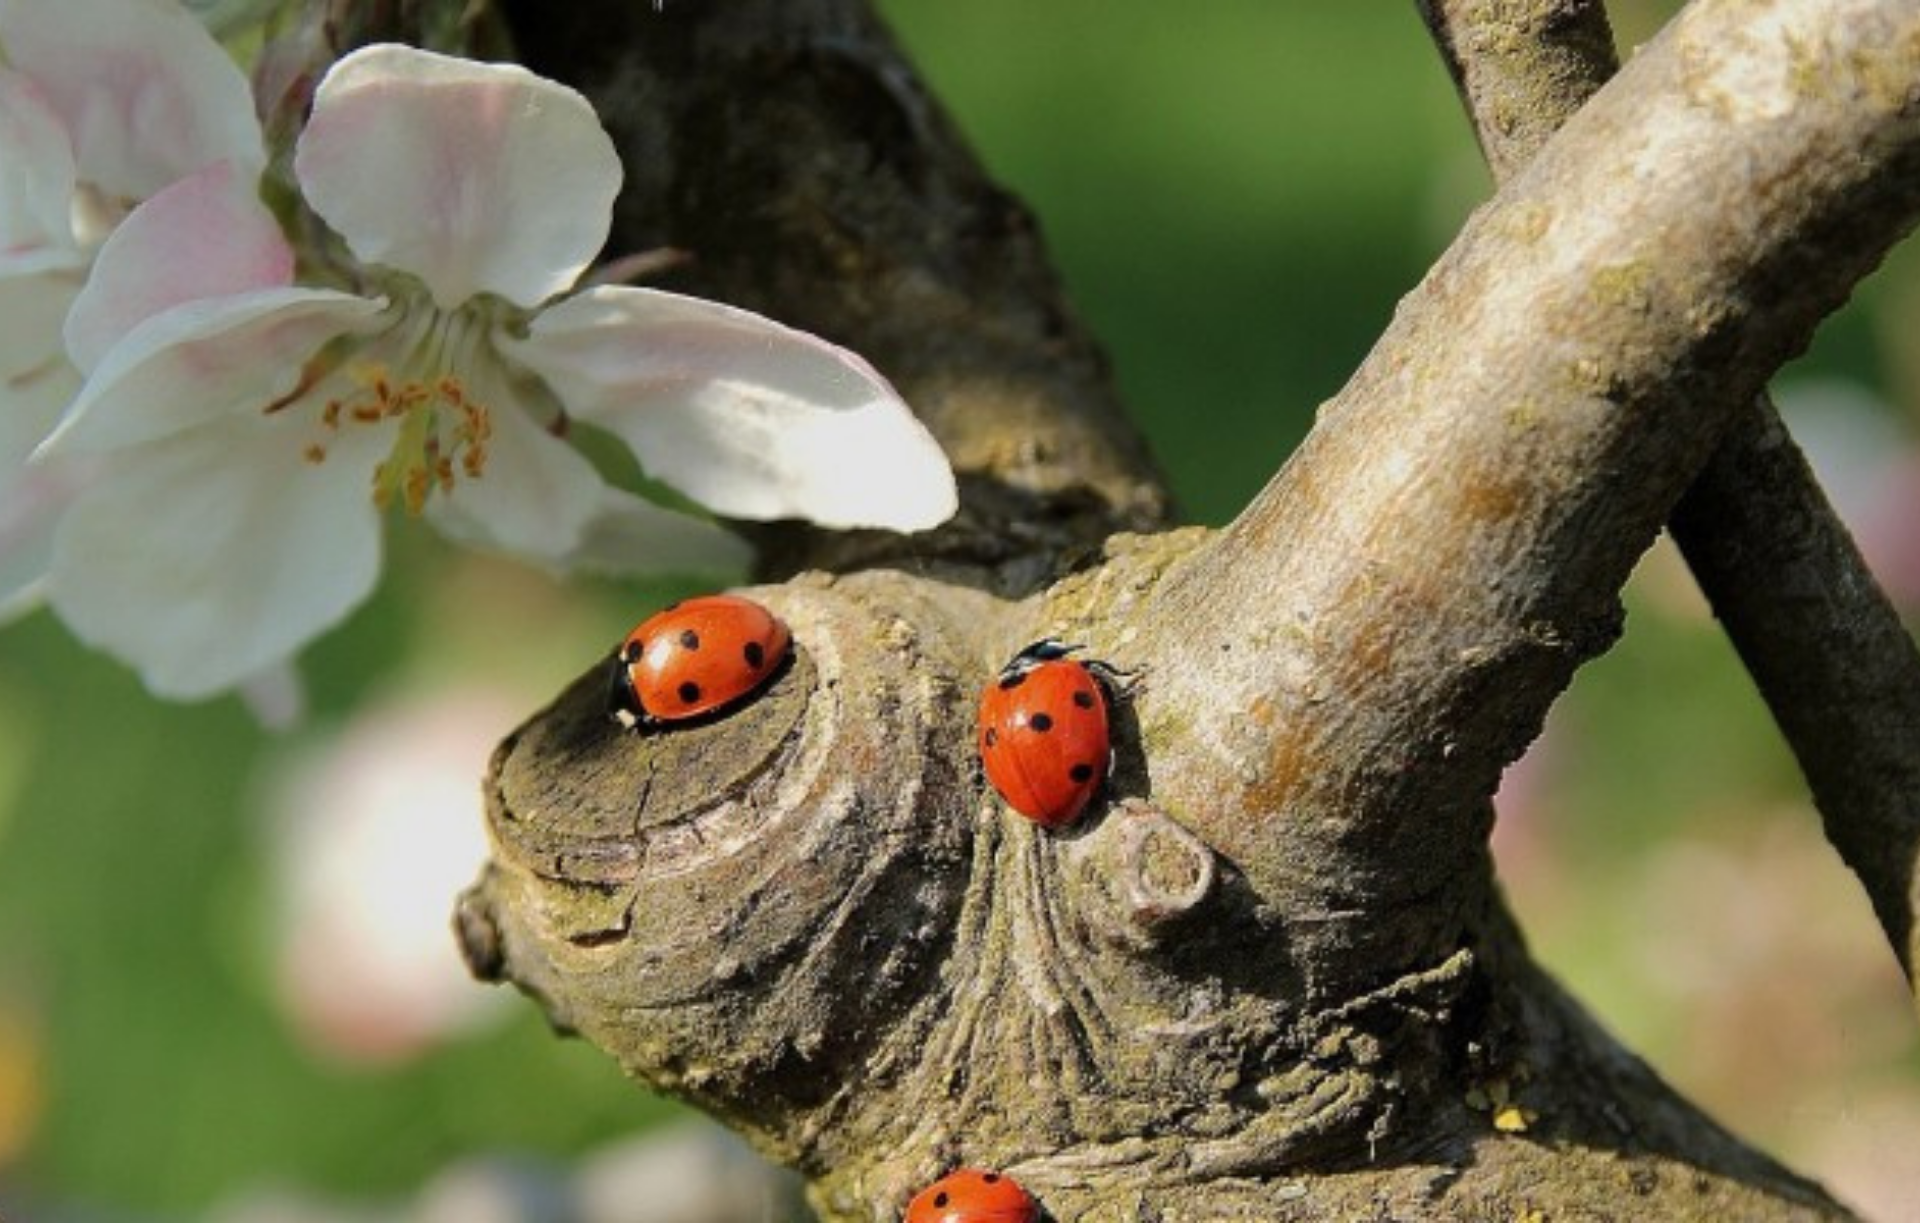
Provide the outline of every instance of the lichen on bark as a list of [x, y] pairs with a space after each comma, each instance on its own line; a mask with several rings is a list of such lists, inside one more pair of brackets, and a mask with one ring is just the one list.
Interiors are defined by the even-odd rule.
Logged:
[[[1607, 1037], [1533, 965], [1499, 898], [1487, 850], [1491, 788], [1573, 671], [1618, 633], [1618, 587], [1739, 410], [1920, 209], [1920, 15], [1895, 0], [1700, 0], [1572, 120], [1465, 229], [1269, 489], [1225, 531], [1165, 531], [1170, 505], [1109, 384], [1099, 350], [1066, 308], [1026, 212], [987, 180], [873, 16], [852, 0], [653, 7], [608, 2], [503, 8], [528, 63], [587, 89], [637, 167], [619, 213], [621, 244], [694, 246], [679, 286], [755, 307], [863, 350], [925, 414], [962, 475], [962, 518], [932, 537], [837, 537], [792, 525], [765, 532], [767, 584], [750, 591], [793, 627], [795, 661], [759, 699], [697, 729], [631, 736], [603, 717], [603, 659], [501, 745], [486, 782], [494, 860], [462, 902], [459, 930], [476, 972], [515, 983], [640, 1080], [697, 1103], [806, 1175], [826, 1219], [890, 1219], [923, 1182], [961, 1161], [1009, 1170], [1060, 1220], [1627, 1217], [1760, 1219], [1843, 1216], [1819, 1190], [1731, 1139]], [[1137, 676], [1115, 708], [1116, 769], [1089, 820], [1053, 834], [1013, 817], [982, 780], [970, 733], [977, 688], [1023, 642], [1062, 635]]]

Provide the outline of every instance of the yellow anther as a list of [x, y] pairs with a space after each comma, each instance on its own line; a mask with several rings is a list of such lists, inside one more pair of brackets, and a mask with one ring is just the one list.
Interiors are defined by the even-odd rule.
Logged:
[[406, 472], [405, 496], [407, 508], [410, 514], [417, 517], [423, 512], [426, 498], [431, 489], [428, 471], [423, 467], [413, 467]]
[[[326, 401], [320, 416], [325, 429], [336, 431], [346, 424], [398, 424], [389, 454], [373, 470], [371, 494], [376, 505], [384, 510], [398, 500], [413, 515], [421, 514], [434, 491], [450, 494], [460, 479], [481, 477], [488, 461], [492, 424], [489, 409], [471, 398], [459, 376], [443, 372], [421, 377], [394, 374], [385, 364], [363, 361], [344, 370], [354, 389], [342, 397]], [[325, 461], [328, 447], [316, 441], [302, 452], [309, 462]]]

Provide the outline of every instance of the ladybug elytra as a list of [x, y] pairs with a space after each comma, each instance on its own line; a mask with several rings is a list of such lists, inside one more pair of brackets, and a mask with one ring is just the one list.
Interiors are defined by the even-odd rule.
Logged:
[[1072, 822], [1091, 800], [1107, 773], [1111, 754], [1106, 694], [1101, 681], [1116, 673], [1099, 661], [1084, 664], [1067, 656], [1079, 647], [1048, 639], [1027, 646], [1012, 658], [982, 692], [977, 719], [978, 746], [989, 782], [1015, 811], [1045, 826], [1056, 827]]
[[779, 669], [792, 647], [789, 629], [777, 616], [756, 602], [735, 595], [712, 595], [689, 599], [670, 605], [629, 632], [614, 658], [609, 690], [609, 714], [624, 727], [635, 730], [696, 718], [729, 707], [761, 689]]
[[913, 1198], [908, 1207], [904, 1223], [1038, 1223], [1039, 1211], [1034, 1199], [1012, 1179], [998, 1173], [962, 1167], [935, 1182]]

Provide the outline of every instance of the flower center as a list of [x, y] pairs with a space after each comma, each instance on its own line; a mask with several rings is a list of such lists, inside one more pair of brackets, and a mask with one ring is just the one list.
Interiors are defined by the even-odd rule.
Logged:
[[[348, 428], [397, 422], [392, 448], [372, 473], [372, 497], [382, 510], [398, 502], [417, 517], [433, 492], [449, 493], [460, 478], [479, 479], [487, 465], [492, 435], [492, 413], [487, 405], [474, 397], [461, 373], [493, 358], [484, 345], [485, 324], [460, 312], [441, 312], [416, 302], [405, 305], [398, 343], [376, 343], [374, 353], [345, 363], [341, 373], [351, 389], [325, 401], [321, 421], [330, 436]], [[309, 445], [304, 456], [314, 464], [326, 460], [329, 445], [324, 441]]]
[[386, 458], [376, 465], [372, 478], [373, 500], [382, 510], [399, 500], [411, 515], [420, 515], [431, 492], [451, 490], [459, 477], [478, 478], [485, 470], [492, 423], [487, 407], [470, 398], [459, 376], [447, 372], [429, 382], [413, 379], [395, 379], [384, 365], [370, 364], [348, 371], [361, 393], [346, 399], [329, 399], [323, 411], [323, 423], [334, 431], [346, 424], [372, 424], [398, 418], [399, 426], [393, 447]]

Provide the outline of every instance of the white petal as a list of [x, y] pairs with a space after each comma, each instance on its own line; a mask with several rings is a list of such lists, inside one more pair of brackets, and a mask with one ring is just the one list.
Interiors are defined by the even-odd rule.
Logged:
[[59, 117], [38, 85], [20, 72], [0, 67], [0, 254], [72, 246], [72, 231], [69, 216], [76, 174], [71, 146]]
[[36, 608], [44, 597], [56, 533], [65, 511], [88, 488], [96, 474], [97, 462], [91, 456], [30, 466], [18, 465], [0, 473], [0, 625]]
[[70, 284], [65, 291], [65, 299], [70, 300], [85, 280], [91, 261], [90, 254], [76, 247], [47, 246], [0, 252], [0, 280], [58, 274]]
[[35, 78], [64, 122], [75, 153], [79, 177], [115, 197], [143, 199], [181, 176], [221, 159], [235, 163], [245, 177], [255, 177], [266, 160], [249, 86], [236, 64], [188, 12], [169, 0], [0, 0], [0, 41], [12, 65]]
[[448, 537], [475, 548], [508, 552], [563, 572], [578, 569], [617, 573], [717, 573], [743, 569], [752, 553], [735, 535], [707, 521], [661, 508], [605, 484], [593, 465], [568, 443], [556, 437], [522, 406], [504, 374], [484, 352], [466, 372], [470, 399], [487, 407], [492, 429], [486, 464], [478, 477], [461, 473], [451, 489], [434, 493], [427, 501], [427, 516]]
[[[57, 512], [37, 516], [25, 523], [0, 522], [0, 626], [4, 626], [37, 609], [44, 603], [48, 571], [50, 567], [53, 534], [59, 520]], [[0, 519], [11, 518], [11, 510], [0, 498]], [[22, 524], [26, 529], [16, 530]]]
[[613, 430], [636, 452], [648, 472], [721, 514], [750, 519], [803, 518], [830, 527], [929, 528], [947, 519], [958, 505], [953, 477], [942, 449], [882, 377], [855, 354], [752, 313], [702, 300], [637, 288], [602, 286], [558, 303], [535, 318], [527, 341], [502, 341], [510, 355], [545, 378], [569, 412]]
[[654, 574], [740, 574], [752, 559], [752, 550], [739, 536], [708, 521], [659, 506], [609, 486], [603, 490], [599, 509], [586, 525], [577, 548], [561, 561], [564, 568], [625, 575]]
[[225, 415], [256, 415], [293, 394], [302, 384], [304, 364], [329, 340], [381, 327], [385, 303], [336, 292], [295, 287], [189, 302], [145, 320], [107, 353], [41, 452], [109, 448], [153, 440]]
[[311, 120], [299, 139], [294, 166], [307, 200], [363, 261], [395, 267], [422, 278], [442, 308], [452, 309], [476, 294], [487, 291], [528, 307], [571, 285], [605, 241], [622, 172], [611, 142], [583, 96], [514, 65], [474, 63], [392, 44], [359, 49], [335, 64], [317, 89]]
[[469, 398], [488, 409], [492, 431], [484, 469], [477, 477], [461, 474], [450, 490], [436, 493], [428, 500], [430, 517], [448, 534], [458, 540], [558, 564], [578, 547], [587, 522], [595, 514], [604, 482], [588, 460], [533, 420], [504, 382], [483, 367], [465, 370]]
[[192, 700], [228, 689], [287, 659], [362, 601], [373, 588], [380, 564], [380, 521], [367, 493], [367, 473], [388, 438], [374, 430], [342, 430], [335, 453], [318, 465], [303, 460], [303, 422], [284, 417], [258, 417], [213, 425], [123, 453], [66, 514], [56, 540], [49, 596], [53, 608], [82, 640], [129, 663], [157, 696]]
[[294, 256], [271, 213], [258, 200], [252, 178], [241, 179], [232, 164], [218, 161], [170, 185], [133, 210], [102, 245], [86, 285], [67, 319], [64, 335], [68, 354], [83, 371], [93, 371], [111, 346], [147, 318], [184, 302], [285, 286], [293, 281]]
[[[19, 421], [20, 404], [31, 403], [38, 414], [30, 427], [38, 431], [34, 444], [48, 431], [78, 386], [78, 375], [66, 357], [61, 340], [61, 324], [78, 290], [78, 279], [66, 273], [20, 276], [0, 276], [0, 411], [10, 419], [0, 422], [0, 456], [15, 454], [5, 440], [24, 427]], [[22, 458], [32, 447], [17, 452]]]

